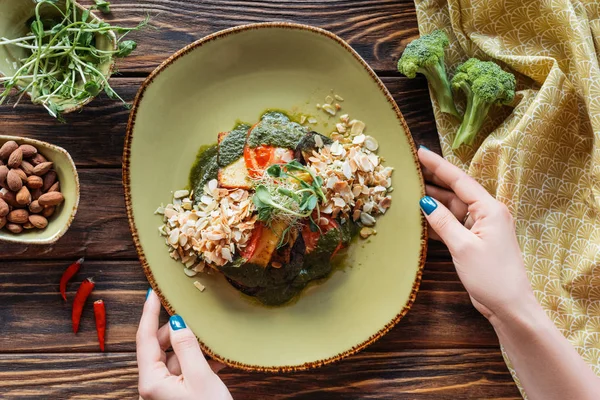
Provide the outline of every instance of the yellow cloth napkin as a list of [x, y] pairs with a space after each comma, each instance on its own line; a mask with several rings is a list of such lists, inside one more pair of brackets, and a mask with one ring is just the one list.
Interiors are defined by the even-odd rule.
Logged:
[[[517, 94], [512, 107], [492, 107], [488, 121], [472, 147], [464, 146], [453, 152], [451, 146], [459, 122], [440, 112], [434, 100], [434, 109], [443, 153], [448, 160], [464, 168], [498, 199], [508, 206], [516, 220], [517, 235], [524, 255], [525, 265], [535, 294], [549, 316], [596, 373], [600, 375], [600, 38], [600, 1], [556, 0], [415, 0], [420, 32], [426, 33], [442, 28], [448, 35], [451, 43], [445, 58], [449, 76], [453, 76], [456, 65], [472, 56], [485, 60], [494, 60], [517, 75]], [[518, 385], [514, 372], [507, 362]]]

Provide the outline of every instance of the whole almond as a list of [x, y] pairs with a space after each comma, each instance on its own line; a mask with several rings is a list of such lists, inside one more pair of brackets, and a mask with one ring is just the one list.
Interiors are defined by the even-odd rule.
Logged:
[[21, 169], [25, 172], [27, 176], [33, 175], [34, 166], [30, 163], [29, 162], [24, 160], [21, 164]]
[[39, 189], [33, 189], [31, 192], [32, 196], [32, 200], [38, 200], [41, 195], [43, 194], [42, 190], [38, 188]]
[[27, 187], [23, 186], [16, 195], [16, 200], [18, 204], [23, 205], [28, 205], [32, 202], [32, 197]]
[[18, 206], [18, 203], [16, 201], [16, 196], [14, 192], [10, 191], [6, 191], [6, 192], [2, 194], [2, 199], [10, 206], [14, 207]]
[[[57, 173], [53, 170], [52, 170], [47, 173], [47, 174], [43, 176], [43, 182], [42, 191], [47, 192], [49, 188], [53, 186], [56, 181], [57, 177]], [[0, 181], [1, 183], [1, 178]]]
[[35, 228], [35, 226], [29, 221], [22, 225], [23, 228], [27, 230]]
[[32, 213], [37, 214], [43, 211], [43, 206], [41, 206], [37, 200], [33, 200], [29, 206], [29, 211]]
[[5, 181], [9, 171], [8, 167], [4, 165], [3, 165], [1, 166], [0, 167], [0, 183], [6, 182]]
[[51, 162], [45, 162], [35, 166], [33, 172], [36, 175], [41, 176], [47, 173], [53, 165], [53, 163]]
[[38, 176], [32, 175], [27, 178], [27, 186], [32, 189], [37, 189], [42, 187], [44, 183], [44, 182], [42, 178]]
[[53, 215], [55, 211], [55, 207], [53, 206], [49, 207], [47, 207], [42, 211], [42, 215], [46, 218], [48, 218], [52, 216]]
[[40, 215], [30, 215], [29, 218], [29, 222], [34, 226], [39, 229], [45, 229], [48, 224], [48, 220], [44, 217]]
[[36, 155], [31, 158], [31, 164], [35, 166], [36, 166], [42, 163], [47, 162], [47, 160], [44, 156], [39, 153], [36, 154]]
[[48, 190], [48, 192], [60, 192], [60, 184], [59, 182], [55, 182]]
[[6, 226], [6, 229], [10, 231], [11, 233], [18, 234], [22, 232], [23, 230], [22, 226], [17, 224], [12, 223], [8, 223]]
[[14, 191], [12, 192], [17, 192], [21, 189], [23, 182], [19, 174], [13, 169], [12, 169], [8, 172], [7, 179], [7, 184], [10, 190]]
[[49, 192], [40, 196], [38, 200], [39, 204], [45, 207], [50, 206], [54, 206], [58, 205], [64, 201], [64, 199], [63, 195], [59, 192]]
[[37, 155], [37, 150], [34, 146], [26, 144], [24, 144], [18, 147], [21, 149], [24, 158], [28, 158], [33, 157], [36, 153]]
[[29, 214], [27, 210], [21, 209], [17, 209], [10, 212], [7, 217], [8, 221], [14, 223], [18, 224], [22, 224], [28, 221]]
[[16, 172], [20, 177], [24, 184], [27, 180], [27, 176], [26, 174], [22, 169], [18, 168], [14, 170], [16, 171]]
[[10, 168], [18, 168], [20, 165], [23, 159], [23, 154], [21, 149], [17, 147], [17, 149], [13, 151], [10, 155], [7, 163]]
[[6, 225], [7, 221], [6, 217], [0, 217], [0, 229], [1, 229]]
[[19, 146], [15, 141], [7, 141], [7, 142], [3, 144], [0, 148], [0, 159], [4, 160], [8, 159], [12, 152], [13, 153], [17, 148], [18, 150]]
[[[0, 199], [0, 217], [4, 217], [8, 214], [10, 210], [8, 204], [2, 199]], [[1, 226], [0, 228], [1, 230]]]

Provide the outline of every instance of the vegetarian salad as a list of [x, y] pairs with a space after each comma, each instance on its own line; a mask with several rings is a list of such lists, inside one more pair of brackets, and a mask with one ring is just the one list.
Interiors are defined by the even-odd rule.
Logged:
[[[384, 214], [391, 205], [392, 177], [393, 168], [384, 166], [377, 153], [378, 141], [364, 133], [365, 124], [342, 114], [333, 134], [326, 136], [313, 131], [305, 125], [306, 117], [297, 122], [282, 112], [269, 110], [254, 125], [239, 124], [230, 131], [219, 133], [216, 145], [202, 147], [190, 174], [190, 189], [175, 191], [173, 203], [156, 211], [163, 216], [164, 224], [158, 229], [166, 238], [171, 257], [183, 263], [188, 277], [200, 272], [220, 271], [235, 288], [267, 305], [282, 305], [300, 293], [308, 283], [328, 276], [332, 270], [332, 259], [357, 235], [366, 238], [375, 233], [376, 216]], [[205, 287], [197, 280], [194, 284], [202, 291]]]

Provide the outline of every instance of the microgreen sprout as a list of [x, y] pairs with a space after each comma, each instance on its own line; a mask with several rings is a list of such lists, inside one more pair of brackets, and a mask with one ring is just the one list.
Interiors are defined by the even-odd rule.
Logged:
[[296, 161], [292, 161], [284, 165], [276, 164], [269, 167], [257, 182], [253, 201], [258, 213], [258, 219], [270, 225], [275, 221], [284, 221], [288, 226], [283, 233], [278, 247], [285, 245], [290, 230], [298, 225], [299, 221], [306, 218], [311, 219], [311, 226], [319, 226], [313, 220], [312, 216], [314, 212], [320, 217], [319, 203], [326, 199], [322, 187], [323, 181], [321, 177], [315, 175], [310, 169]]
[[[17, 89], [19, 96], [15, 103], [15, 107], [25, 93], [29, 93], [33, 103], [42, 105], [54, 118], [60, 118], [62, 113], [75, 104], [83, 102], [99, 94], [103, 88], [109, 98], [124, 101], [109, 85], [107, 76], [101, 72], [102, 67], [116, 57], [126, 57], [137, 47], [133, 40], [122, 40], [130, 32], [139, 29], [148, 24], [148, 17], [135, 27], [114, 26], [93, 18], [88, 9], [82, 10], [75, 6], [74, 0], [66, 0], [63, 7], [59, 7], [54, 0], [36, 0], [34, 17], [28, 21], [29, 33], [22, 37], [14, 39], [0, 37], [0, 46], [12, 46], [28, 50], [28, 55], [14, 63], [16, 70], [13, 75], [0, 78], [0, 82], [5, 88], [0, 93], [0, 105], [7, 101], [12, 89]], [[103, 50], [97, 46], [97, 40], [103, 38], [111, 43], [114, 39], [113, 35], [117, 35], [117, 49]], [[93, 9], [98, 9], [103, 12], [110, 12], [109, 2], [96, 0]], [[51, 19], [44, 15], [51, 9], [55, 16]]]
[[110, 2], [103, 0], [94, 0], [95, 4], [94, 8], [96, 8], [100, 11], [105, 14], [107, 14], [111, 12], [110, 6]]

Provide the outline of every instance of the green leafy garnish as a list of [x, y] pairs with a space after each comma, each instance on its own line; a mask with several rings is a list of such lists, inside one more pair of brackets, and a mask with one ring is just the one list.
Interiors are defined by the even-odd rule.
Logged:
[[275, 164], [267, 168], [263, 176], [257, 183], [253, 199], [258, 215], [258, 219], [270, 225], [275, 221], [283, 221], [288, 225], [282, 236], [278, 247], [283, 246], [290, 230], [296, 226], [301, 219], [309, 218], [318, 229], [312, 218], [313, 211], [320, 215], [318, 204], [326, 199], [322, 187], [323, 180], [314, 174], [305, 166], [296, 161], [292, 161], [284, 165]]
[[110, 2], [103, 0], [94, 0], [95, 4], [95, 8], [96, 8], [100, 11], [105, 14], [107, 14], [111, 12], [110, 7]]
[[[61, 113], [72, 106], [95, 96], [104, 90], [110, 98], [125, 101], [109, 86], [108, 79], [100, 70], [115, 57], [126, 57], [137, 47], [133, 40], [123, 40], [126, 34], [147, 25], [148, 19], [131, 28], [111, 25], [94, 19], [87, 9], [82, 11], [75, 5], [74, 0], [66, 0], [63, 6], [59, 7], [56, 0], [36, 0], [35, 16], [27, 22], [30, 33], [14, 40], [0, 37], [0, 46], [15, 47], [27, 50], [27, 55], [14, 63], [16, 69], [13, 75], [0, 78], [0, 83], [5, 88], [0, 93], [0, 105], [7, 101], [12, 89], [17, 89], [20, 95], [17, 99], [15, 105], [19, 103], [24, 93], [29, 93], [33, 103], [43, 105], [53, 117], [60, 118]], [[117, 39], [118, 49], [103, 50], [97, 47], [100, 39], [110, 42], [114, 41], [114, 35], [119, 35]], [[110, 12], [110, 2], [97, 0], [93, 9], [98, 9], [103, 12]], [[47, 14], [51, 10], [56, 17], [49, 19], [40, 12]]]

